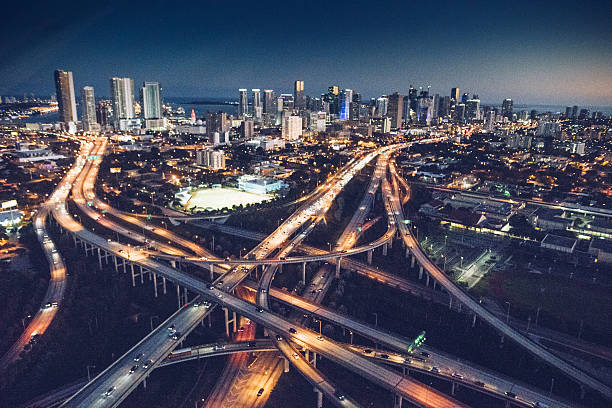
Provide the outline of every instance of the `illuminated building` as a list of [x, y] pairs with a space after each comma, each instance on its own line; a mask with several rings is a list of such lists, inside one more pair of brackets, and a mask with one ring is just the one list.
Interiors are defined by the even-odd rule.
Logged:
[[77, 120], [77, 114], [75, 93], [74, 88], [73, 73], [69, 71], [55, 70], [54, 74], [59, 113], [60, 120], [67, 125], [71, 122], [76, 124]]
[[96, 108], [94, 94], [94, 88], [90, 86], [84, 86], [81, 91], [82, 117], [83, 130], [86, 132], [95, 131], [99, 131], [99, 126], [96, 119]]

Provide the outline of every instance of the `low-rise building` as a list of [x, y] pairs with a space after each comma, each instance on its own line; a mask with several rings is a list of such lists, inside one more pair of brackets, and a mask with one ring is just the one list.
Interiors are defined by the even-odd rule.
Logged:
[[572, 238], [550, 234], [547, 234], [541, 242], [540, 245], [541, 247], [569, 254], [573, 253], [577, 243], [577, 240]]

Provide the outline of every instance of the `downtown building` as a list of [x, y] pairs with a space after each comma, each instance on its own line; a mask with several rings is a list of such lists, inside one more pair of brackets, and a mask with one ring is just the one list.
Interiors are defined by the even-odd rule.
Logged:
[[110, 85], [112, 105], [113, 115], [113, 125], [116, 131], [129, 131], [136, 128], [140, 128], [140, 119], [136, 118], [135, 114], [134, 105], [133, 80], [130, 78], [122, 78], [114, 77], [110, 79]]
[[97, 121], [96, 108], [94, 92], [94, 88], [90, 86], [84, 86], [81, 91], [81, 102], [82, 118], [83, 132], [100, 132], [100, 126]]
[[161, 85], [157, 82], [144, 82], [141, 91], [142, 110], [145, 121], [145, 125], [146, 129], [157, 130], [162, 130], [167, 128], [167, 121], [162, 115], [162, 108]]
[[56, 95], [58, 103], [59, 115], [60, 121], [63, 122], [65, 129], [72, 133], [76, 133], [76, 122], [78, 121], [77, 114], [75, 93], [74, 88], [73, 73], [69, 71], [58, 70], [54, 71], [54, 76], [56, 91]]

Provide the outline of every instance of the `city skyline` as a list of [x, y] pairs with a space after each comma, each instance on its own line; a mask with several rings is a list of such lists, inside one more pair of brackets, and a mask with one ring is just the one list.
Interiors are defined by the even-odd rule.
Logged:
[[[426, 5], [408, 6], [394, 3], [382, 8], [367, 3], [302, 4], [285, 11], [270, 3], [197, 6], [168, 8], [160, 3], [144, 8], [137, 2], [126, 7], [110, 4], [94, 9], [68, 6], [60, 13], [41, 3], [32, 10], [13, 9], [14, 19], [2, 28], [6, 35], [11, 31], [28, 31], [13, 43], [0, 45], [0, 55], [6, 56], [0, 68], [0, 94], [15, 95], [33, 92], [41, 96], [53, 93], [48, 74], [59, 67], [74, 72], [76, 88], [92, 85], [100, 96], [106, 96], [108, 77], [132, 77], [136, 82], [155, 81], [164, 84], [167, 96], [212, 97], [235, 97], [235, 90], [244, 86], [275, 89], [290, 93], [296, 78], [305, 82], [304, 94], [319, 96], [331, 83], [355, 90], [367, 98], [394, 92], [404, 92], [411, 86], [431, 86], [442, 94], [452, 87], [478, 93], [484, 102], [501, 101], [508, 97], [525, 104], [592, 105], [612, 105], [612, 73], [609, 69], [612, 53], [608, 45], [612, 37], [612, 31], [606, 21], [611, 5], [559, 3], [553, 8], [538, 2], [482, 7], [456, 6], [450, 3], [434, 8]], [[135, 16], [157, 28], [154, 41], [134, 24], [126, 23]], [[232, 15], [226, 19], [204, 18], [208, 15]], [[116, 25], [104, 24], [108, 20], [117, 21]], [[288, 20], [291, 26], [283, 31]]]

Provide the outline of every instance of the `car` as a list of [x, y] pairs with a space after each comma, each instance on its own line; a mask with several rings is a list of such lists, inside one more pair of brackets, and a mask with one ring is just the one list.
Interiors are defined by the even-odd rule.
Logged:
[[281, 341], [283, 340], [282, 336], [278, 335], [276, 335], [276, 339], [277, 341]]
[[535, 408], [550, 408], [550, 406], [542, 402], [535, 402], [532, 406]]
[[139, 353], [134, 356], [133, 361], [137, 362], [140, 361], [141, 358], [144, 357], [144, 353]]
[[325, 338], [321, 335], [317, 336], [317, 338], [319, 341], [323, 341], [324, 339]]
[[463, 380], [464, 376], [461, 374], [457, 373], [453, 373], [452, 376], [458, 379]]
[[194, 302], [193, 305], [194, 308], [198, 308], [200, 306], [200, 302]]
[[264, 312], [264, 309], [262, 307], [258, 307], [256, 308], [257, 312], [262, 313]]
[[389, 357], [389, 355], [387, 354], [380, 354], [379, 356], [384, 359], [388, 359]]
[[133, 374], [139, 367], [139, 365], [137, 364], [135, 365], [133, 365], [130, 370], [129, 373], [129, 374]]
[[240, 327], [236, 330], [239, 332], [244, 332], [244, 327]]
[[212, 284], [211, 283], [208, 287], [209, 290], [214, 290], [215, 288], [216, 287]]
[[407, 357], [405, 357], [404, 360], [404, 364], [411, 364], [412, 362], [411, 358]]
[[143, 364], [143, 369], [147, 369], [152, 366], [153, 362], [153, 360], [148, 360], [144, 363]]
[[293, 358], [295, 359], [299, 359], [299, 355], [297, 353], [293, 353]]
[[222, 293], [219, 293], [216, 295], [218, 298], [222, 298], [223, 297]]
[[115, 386], [112, 386], [103, 393], [103, 397], [106, 398], [112, 395], [114, 392], [116, 388]]
[[434, 373], [438, 373], [440, 372], [438, 367], [434, 366], [432, 366], [430, 370], [430, 371]]
[[485, 387], [485, 383], [481, 381], [475, 381], [474, 384], [480, 387]]
[[298, 331], [294, 328], [289, 328], [289, 332], [293, 334], [296, 334], [297, 332]]
[[175, 325], [173, 324], [168, 327], [168, 331], [175, 331]]
[[267, 294], [267, 290], [264, 288], [263, 287], [260, 291], [260, 292], [265, 294], [266, 292]]
[[506, 391], [505, 394], [507, 396], [511, 398], [516, 399], [517, 397], [518, 396], [514, 393], [510, 391]]
[[371, 349], [365, 349], [364, 352], [365, 354], [369, 354], [373, 352], [372, 351]]
[[249, 347], [256, 347], [256, 341], [249, 341], [248, 344]]
[[263, 395], [264, 391], [264, 388], [260, 388], [257, 394], [258, 397], [262, 395]]
[[334, 394], [334, 395], [337, 399], [341, 401], [345, 400], [345, 398], [344, 394], [339, 391], [335, 391]]
[[47, 302], [43, 307], [43, 309], [47, 309], [52, 307], [52, 304], [49, 302]]
[[216, 345], [212, 348], [216, 351], [221, 350], [223, 350], [227, 347], [224, 345]]
[[176, 332], [172, 333], [171, 338], [174, 340], [178, 340], [181, 336], [182, 335], [181, 332], [175, 331]]

